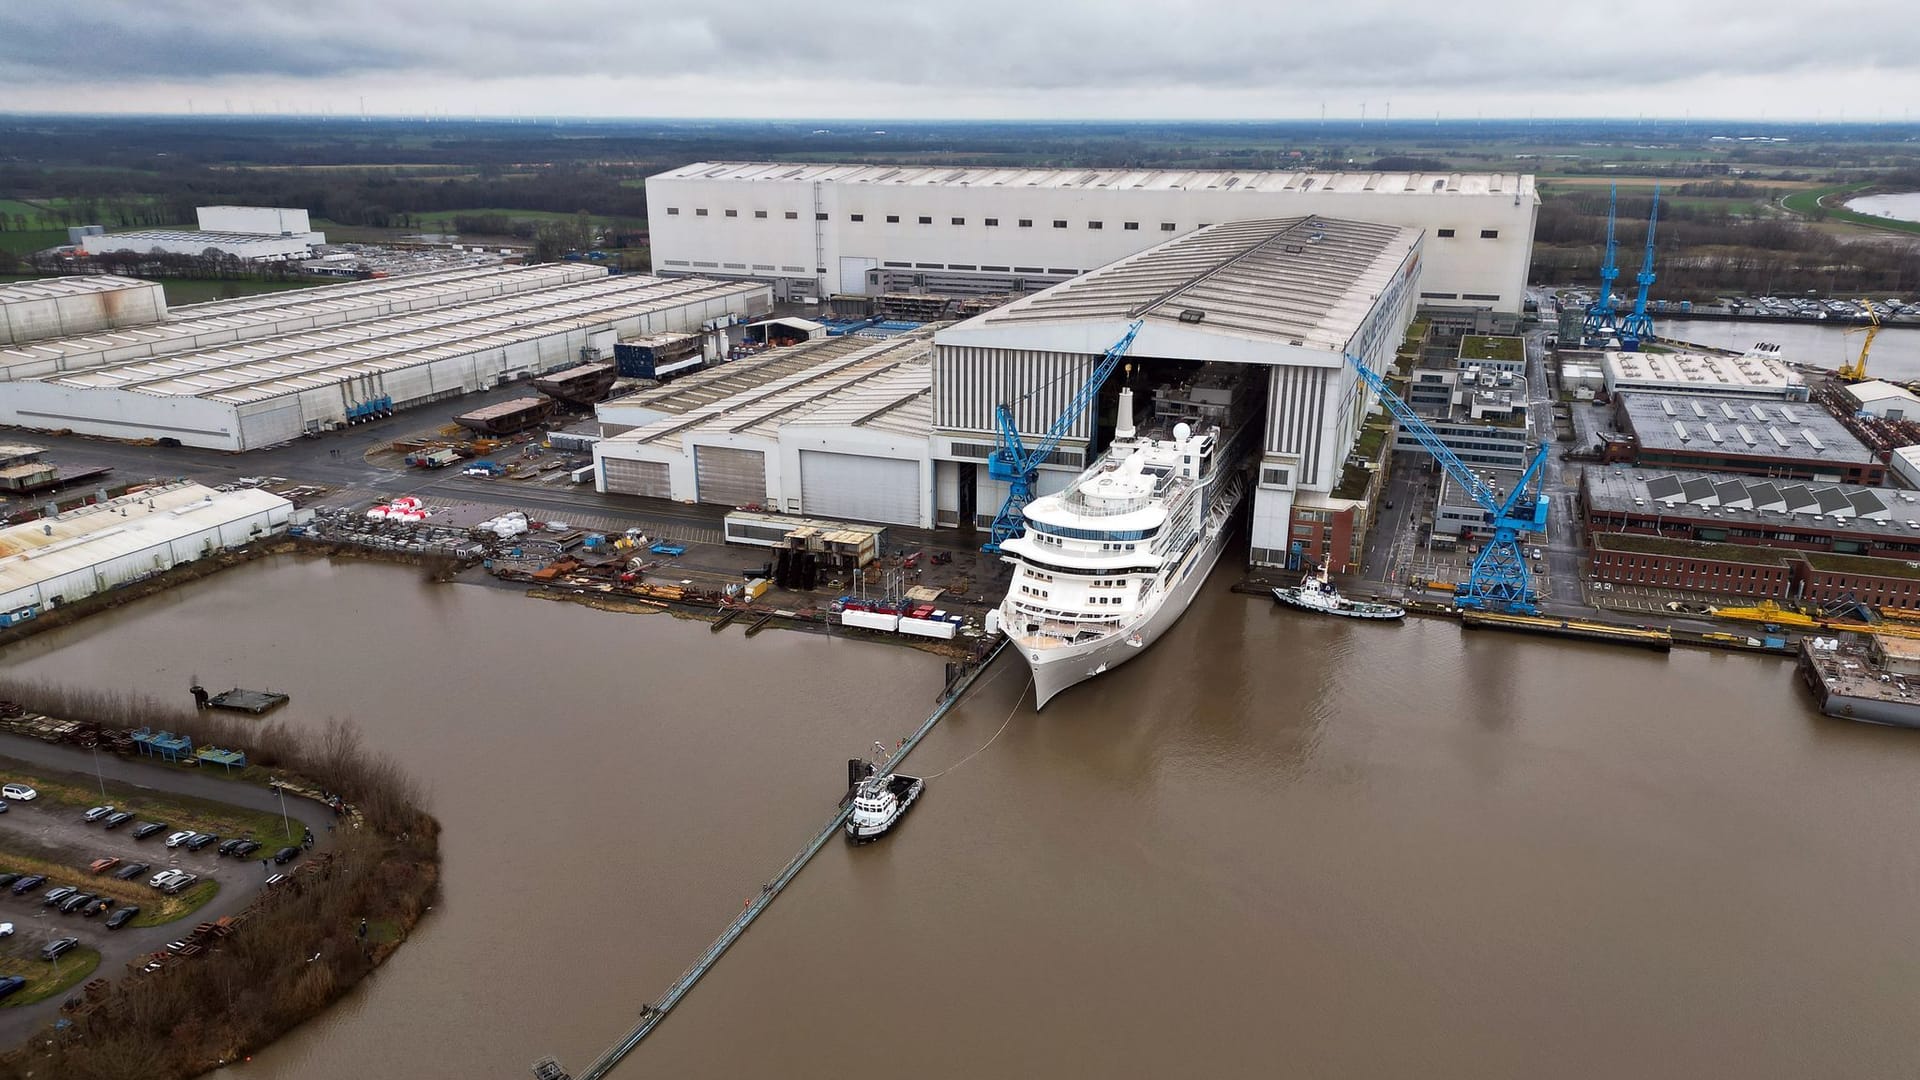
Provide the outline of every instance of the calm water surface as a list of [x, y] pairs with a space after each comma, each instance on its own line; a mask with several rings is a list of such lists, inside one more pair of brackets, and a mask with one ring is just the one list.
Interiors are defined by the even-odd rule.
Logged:
[[1904, 192], [1864, 196], [1848, 200], [1843, 205], [1854, 212], [1920, 223], [1920, 192]]
[[[1656, 320], [1655, 333], [1664, 340], [1676, 340], [1745, 352], [1758, 342], [1780, 343], [1786, 359], [1833, 369], [1857, 358], [1863, 342], [1864, 328], [1854, 329], [1810, 324], [1691, 320]], [[1920, 380], [1920, 328], [1897, 326], [1884, 329], [1875, 338], [1869, 356], [1869, 370], [1873, 377], [1904, 381]]]
[[[1918, 737], [1818, 718], [1779, 662], [1687, 652], [1663, 656], [1463, 632], [1451, 624], [1353, 625], [1278, 611], [1214, 580], [1175, 631], [1138, 660], [1032, 714], [1024, 669], [1007, 660], [914, 756], [928, 774], [958, 763], [1014, 718], [991, 749], [942, 777], [887, 842], [828, 849], [624, 1067], [623, 1076], [836, 1078], [876, 1062], [927, 1076], [1903, 1077], [1920, 1071], [1911, 1015], [1920, 998]], [[428, 782], [446, 828], [446, 899], [416, 938], [362, 990], [234, 1075], [307, 1080], [347, 1076], [518, 1077], [544, 1052], [580, 1068], [617, 1035], [828, 813], [849, 754], [912, 729], [938, 689], [940, 662], [905, 650], [784, 632], [746, 638], [661, 616], [610, 615], [481, 587], [423, 585], [412, 570], [288, 561], [249, 566], [32, 642], [0, 658], [26, 673], [184, 696], [187, 679], [286, 688], [293, 723], [349, 714]]]

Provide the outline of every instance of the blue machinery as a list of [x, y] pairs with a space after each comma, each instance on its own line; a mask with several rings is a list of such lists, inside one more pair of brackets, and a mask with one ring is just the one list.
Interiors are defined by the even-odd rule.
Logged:
[[1440, 463], [1450, 477], [1486, 512], [1495, 534], [1474, 559], [1467, 582], [1456, 585], [1456, 604], [1459, 608], [1531, 615], [1539, 613], [1519, 539], [1523, 534], [1546, 531], [1549, 503], [1535, 488], [1548, 455], [1548, 444], [1542, 443], [1515, 488], [1504, 496], [1471, 470], [1385, 382], [1360, 359], [1350, 354], [1347, 359], [1400, 423]]
[[981, 550], [998, 554], [1002, 542], [1024, 532], [1023, 508], [1032, 500], [1037, 468], [1053, 453], [1076, 421], [1087, 410], [1142, 328], [1144, 320], [1135, 320], [1124, 336], [1104, 353], [1091, 374], [1031, 452], [1020, 437], [1012, 407], [1006, 403], [998, 404], [995, 415], [999, 446], [988, 455], [988, 477], [1008, 483], [1009, 492], [992, 525], [990, 539]]
[[1615, 227], [1617, 199], [1617, 186], [1610, 186], [1609, 207], [1605, 255], [1600, 274], [1601, 285], [1598, 296], [1586, 309], [1582, 327], [1583, 341], [1587, 344], [1603, 344], [1607, 338], [1617, 333], [1619, 328], [1616, 316], [1613, 286], [1617, 276]]
[[1648, 226], [1642, 265], [1636, 276], [1637, 294], [1633, 310], [1623, 321], [1620, 328], [1622, 350], [1637, 352], [1641, 339], [1653, 337], [1652, 323], [1647, 311], [1649, 289], [1654, 280], [1654, 247], [1659, 201], [1659, 187], [1656, 183]]

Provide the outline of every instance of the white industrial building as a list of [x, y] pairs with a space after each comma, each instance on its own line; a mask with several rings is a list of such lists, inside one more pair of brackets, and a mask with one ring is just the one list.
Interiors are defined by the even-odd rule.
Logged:
[[1875, 380], [1845, 386], [1845, 390], [1856, 406], [1856, 411], [1888, 420], [1920, 420], [1920, 397], [1902, 387], [1882, 381]]
[[[555, 264], [527, 267], [448, 271], [400, 279], [379, 279], [221, 300], [175, 308], [164, 322], [90, 333], [76, 328], [73, 335], [0, 350], [0, 382], [61, 373], [368, 320], [373, 318], [446, 307], [460, 303], [604, 278], [603, 268], [576, 264]], [[102, 280], [96, 277], [58, 280]]]
[[308, 211], [301, 208], [263, 207], [220, 205], [196, 207], [197, 229], [207, 232], [256, 234], [260, 235], [308, 237], [315, 244], [324, 243], [324, 235], [313, 231], [310, 226]]
[[47, 518], [0, 529], [0, 610], [11, 622], [84, 598], [285, 530], [295, 510], [290, 501], [259, 489], [224, 492], [185, 482], [130, 494]]
[[605, 275], [603, 271], [581, 280], [297, 332], [107, 364], [14, 381], [0, 395], [0, 423], [120, 438], [170, 438], [187, 445], [237, 451], [271, 445], [373, 415], [488, 388], [576, 362], [593, 349], [606, 354], [619, 336], [700, 329], [711, 321], [759, 316], [771, 307], [767, 287], [753, 283]]
[[98, 275], [53, 278], [0, 284], [0, 345], [22, 344], [50, 338], [149, 325], [163, 320], [168, 313], [163, 289], [160, 283], [116, 276]]
[[1425, 237], [1416, 300], [1424, 308], [1478, 322], [1512, 324], [1522, 313], [1538, 200], [1533, 176], [1525, 174], [1261, 172], [1257, 171], [902, 167], [884, 165], [702, 162], [647, 178], [651, 246], [657, 273], [750, 278], [771, 283], [779, 301], [842, 294], [929, 293], [972, 295], [1028, 291], [1063, 281], [1211, 224], [1312, 214], [1412, 228]]
[[1920, 488], [1920, 445], [1899, 448], [1893, 451], [1889, 463], [1892, 471], [1908, 488]]
[[1738, 357], [1692, 352], [1659, 353], [1608, 351], [1600, 358], [1608, 394], [1637, 391], [1702, 394], [1723, 397], [1747, 397], [1807, 401], [1809, 393], [1805, 378], [1781, 360], [1779, 346], [1764, 342]]
[[750, 361], [738, 361], [600, 406], [596, 412], [609, 435], [593, 445], [597, 487], [600, 491], [739, 507], [752, 506], [809, 517], [932, 527], [933, 510], [931, 329], [879, 341], [848, 336], [805, 342]]
[[228, 206], [197, 207], [197, 229], [146, 229], [112, 233], [88, 233], [78, 238], [83, 254], [91, 255], [122, 252], [200, 255], [210, 249], [246, 261], [278, 261], [308, 258], [316, 245], [325, 244], [325, 234], [310, 230], [308, 214], [305, 209]]
[[[1252, 562], [1283, 565], [1293, 532], [1340, 508], [1331, 505], [1365, 415], [1376, 404], [1346, 357], [1357, 355], [1377, 370], [1385, 370], [1413, 317], [1424, 237], [1416, 228], [1306, 216], [1213, 225], [938, 332], [934, 371], [934, 446], [937, 518], [988, 523], [1007, 493], [983, 468], [995, 438], [995, 409], [1006, 402], [1029, 442], [1045, 433], [1089, 375], [1098, 356], [1123, 336], [1132, 321], [1145, 321], [1127, 357], [1136, 364], [1183, 360], [1248, 366], [1266, 407], [1252, 518]], [[1083, 467], [1094, 432], [1091, 415], [1076, 418], [1052, 463], [1041, 468], [1042, 491], [1061, 486]]]

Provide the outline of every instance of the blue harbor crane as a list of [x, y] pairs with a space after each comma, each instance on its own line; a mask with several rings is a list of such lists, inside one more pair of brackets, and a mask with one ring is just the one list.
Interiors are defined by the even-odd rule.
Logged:
[[1659, 202], [1659, 186], [1656, 182], [1649, 220], [1642, 266], [1636, 276], [1638, 288], [1633, 309], [1625, 318], [1620, 329], [1621, 348], [1626, 351], [1637, 351], [1642, 340], [1653, 336], [1652, 322], [1647, 313], [1648, 293], [1654, 279], [1654, 248]]
[[1119, 364], [1144, 324], [1144, 319], [1132, 322], [1124, 336], [1107, 350], [1095, 364], [1092, 372], [1045, 434], [1030, 450], [1020, 436], [1012, 406], [1003, 402], [996, 407], [997, 447], [988, 457], [988, 477], [1009, 484], [1009, 493], [991, 526], [990, 540], [981, 550], [998, 554], [1002, 543], [1025, 532], [1024, 509], [1032, 500], [1037, 468], [1057, 449], [1060, 442], [1093, 402], [1105, 381]]
[[1456, 585], [1456, 607], [1535, 616], [1539, 611], [1520, 541], [1522, 535], [1546, 531], [1549, 502], [1537, 488], [1548, 454], [1548, 445], [1542, 442], [1518, 483], [1504, 495], [1460, 460], [1420, 416], [1386, 385], [1385, 381], [1359, 358], [1349, 354], [1346, 358], [1399, 422], [1440, 464], [1450, 478], [1482, 508], [1495, 532], [1472, 563], [1468, 581]]
[[1610, 185], [1610, 193], [1605, 256], [1600, 274], [1601, 284], [1598, 297], [1586, 307], [1582, 330], [1584, 344], [1601, 345], [1618, 331], [1613, 285], [1618, 275], [1615, 232], [1617, 201], [1617, 185]]

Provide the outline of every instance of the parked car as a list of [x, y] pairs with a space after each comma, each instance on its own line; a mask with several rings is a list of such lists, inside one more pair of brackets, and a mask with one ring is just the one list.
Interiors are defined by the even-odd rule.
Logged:
[[236, 858], [246, 858], [261, 849], [262, 845], [258, 842], [248, 839], [240, 842], [233, 853]]
[[131, 837], [136, 840], [143, 840], [167, 829], [166, 823], [152, 822], [139, 824], [134, 830]]
[[25, 986], [27, 981], [23, 976], [14, 975], [0, 978], [0, 999], [3, 999]]
[[17, 880], [10, 889], [14, 895], [23, 895], [38, 887], [47, 880], [44, 875], [28, 875]]
[[0, 938], [12, 937], [14, 931], [14, 924], [11, 922], [0, 922]]
[[150, 865], [141, 861], [120, 866], [111, 876], [117, 880], [128, 881], [137, 878], [150, 869]]
[[83, 820], [89, 823], [97, 822], [115, 813], [115, 808], [109, 805], [104, 806], [97, 806], [90, 809], [83, 815]]
[[287, 846], [276, 851], [272, 858], [274, 863], [278, 865], [284, 865], [296, 858], [300, 852], [299, 847]]
[[141, 909], [137, 906], [119, 907], [107, 918], [104, 925], [109, 930], [116, 930], [121, 928], [138, 915]]
[[132, 819], [134, 815], [130, 812], [120, 811], [109, 815], [102, 824], [105, 829], [114, 829]]
[[23, 876], [19, 873], [9, 873], [0, 874], [0, 888], [9, 888]]
[[121, 861], [116, 857], [104, 857], [95, 860], [89, 865], [90, 872], [97, 875], [118, 865]]
[[37, 798], [37, 791], [28, 785], [16, 783], [0, 784], [0, 796], [10, 800], [29, 801]]
[[77, 938], [69, 937], [62, 937], [52, 941], [41, 950], [41, 958], [50, 961], [78, 946], [79, 942]]
[[78, 888], [71, 886], [58, 886], [51, 889], [43, 896], [42, 901], [43, 906], [53, 907], [59, 904], [69, 897], [78, 893]]
[[220, 839], [217, 834], [201, 833], [186, 842], [185, 847], [190, 851], [199, 851], [216, 842]]
[[80, 910], [84, 918], [93, 918], [114, 907], [116, 900], [108, 896], [97, 896]]
[[176, 877], [184, 874], [186, 872], [176, 869], [167, 869], [159, 872], [149, 879], [148, 884], [155, 889], [162, 888]]
[[4, 801], [0, 801], [0, 813], [6, 813], [10, 804]]
[[242, 838], [235, 838], [222, 842], [217, 849], [217, 854], [221, 856], [227, 856], [234, 855], [238, 847], [246, 841]]
[[198, 879], [198, 875], [190, 873], [183, 873], [161, 888], [163, 892], [170, 895], [179, 893], [194, 884]]
[[165, 846], [169, 848], [176, 848], [194, 838], [198, 834], [191, 831], [178, 831], [166, 837]]
[[95, 895], [82, 892], [76, 892], [65, 899], [57, 906], [57, 910], [64, 914], [77, 912], [96, 899]]

